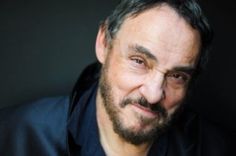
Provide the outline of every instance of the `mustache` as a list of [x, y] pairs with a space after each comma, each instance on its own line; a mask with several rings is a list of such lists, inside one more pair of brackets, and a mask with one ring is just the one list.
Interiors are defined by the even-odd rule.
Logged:
[[130, 104], [139, 104], [141, 106], [146, 108], [155, 113], [159, 113], [157, 114], [164, 116], [162, 117], [166, 117], [167, 116], [167, 112], [165, 108], [162, 106], [160, 102], [152, 104], [147, 101], [144, 97], [140, 97], [140, 98], [133, 99], [129, 98], [126, 99], [121, 102], [121, 107], [124, 107]]

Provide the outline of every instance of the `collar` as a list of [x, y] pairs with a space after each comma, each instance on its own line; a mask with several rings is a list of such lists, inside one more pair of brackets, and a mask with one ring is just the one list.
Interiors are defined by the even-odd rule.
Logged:
[[68, 122], [69, 140], [68, 139], [70, 148], [69, 146], [70, 153], [76, 153], [71, 155], [81, 154], [80, 155], [86, 156], [90, 156], [95, 154], [99, 156], [105, 156], [105, 154], [101, 146], [99, 139], [99, 135], [97, 122], [96, 117], [96, 104], [95, 106], [96, 100], [97, 84], [93, 84], [91, 88], [82, 95], [74, 109], [72, 113]]

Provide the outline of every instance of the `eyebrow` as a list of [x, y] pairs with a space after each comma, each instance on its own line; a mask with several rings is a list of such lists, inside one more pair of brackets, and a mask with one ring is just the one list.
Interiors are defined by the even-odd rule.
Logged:
[[138, 53], [139, 53], [146, 56], [148, 58], [153, 60], [157, 62], [157, 58], [150, 52], [151, 51], [146, 48], [142, 46], [136, 44], [134, 45], [129, 46], [129, 50], [130, 49], [135, 52]]
[[169, 71], [180, 71], [186, 73], [190, 75], [192, 75], [196, 69], [194, 67], [190, 66], [178, 66], [180, 67], [175, 67]]

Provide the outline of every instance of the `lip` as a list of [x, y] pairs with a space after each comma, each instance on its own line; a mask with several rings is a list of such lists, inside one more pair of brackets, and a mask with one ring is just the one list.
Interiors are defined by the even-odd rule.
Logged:
[[136, 103], [131, 105], [140, 113], [144, 114], [144, 115], [149, 117], [152, 118], [159, 116], [158, 115], [158, 113], [156, 112], [151, 111], [151, 110]]

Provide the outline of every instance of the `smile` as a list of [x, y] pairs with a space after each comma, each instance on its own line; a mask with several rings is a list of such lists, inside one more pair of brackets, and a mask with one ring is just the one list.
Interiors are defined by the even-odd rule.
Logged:
[[135, 103], [131, 105], [138, 113], [140, 113], [149, 118], [154, 118], [158, 117], [158, 112], [155, 112], [148, 108], [141, 105], [137, 103]]

